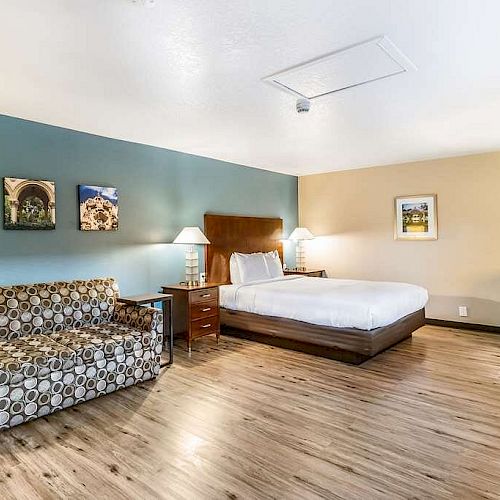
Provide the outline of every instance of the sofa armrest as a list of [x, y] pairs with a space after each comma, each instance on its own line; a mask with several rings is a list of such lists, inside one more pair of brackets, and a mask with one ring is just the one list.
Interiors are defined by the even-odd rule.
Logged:
[[135, 329], [151, 333], [155, 337], [158, 335], [163, 336], [163, 315], [161, 310], [150, 307], [129, 305], [127, 304], [118, 302], [115, 305], [113, 316], [113, 321], [123, 324]]

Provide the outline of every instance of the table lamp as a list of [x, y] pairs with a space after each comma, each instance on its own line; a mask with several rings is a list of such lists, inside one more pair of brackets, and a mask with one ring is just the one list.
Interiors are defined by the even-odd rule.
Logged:
[[296, 269], [300, 271], [306, 271], [306, 266], [305, 249], [303, 243], [304, 240], [309, 240], [314, 239], [313, 235], [307, 228], [303, 227], [298, 227], [290, 234], [289, 239], [296, 241]]
[[188, 245], [185, 256], [186, 257], [185, 270], [185, 278], [187, 286], [196, 286], [199, 282], [199, 268], [198, 251], [195, 245], [205, 245], [210, 244], [210, 242], [203, 233], [199, 227], [184, 227], [174, 240], [173, 244], [181, 244]]

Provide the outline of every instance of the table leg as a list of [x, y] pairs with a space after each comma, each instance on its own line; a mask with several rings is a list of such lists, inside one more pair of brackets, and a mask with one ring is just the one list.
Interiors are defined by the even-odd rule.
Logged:
[[[169, 350], [169, 358], [168, 362], [160, 364], [162, 368], [169, 365], [173, 364], [173, 305], [172, 298], [168, 302], [168, 316], [167, 313], [167, 301], [162, 301], [163, 327], [163, 343], [162, 347], [165, 347], [168, 338]], [[167, 315], [168, 317], [168, 323], [169, 327], [167, 329]]]
[[[173, 299], [168, 300], [168, 316], [169, 320], [168, 322], [169, 326], [168, 330], [169, 346], [169, 365], [173, 363], [173, 317], [172, 313], [173, 309]], [[164, 302], [164, 312], [163, 310], [164, 318], [164, 337], [167, 333], [166, 328], [166, 320], [165, 322], [166, 314], [166, 302]]]

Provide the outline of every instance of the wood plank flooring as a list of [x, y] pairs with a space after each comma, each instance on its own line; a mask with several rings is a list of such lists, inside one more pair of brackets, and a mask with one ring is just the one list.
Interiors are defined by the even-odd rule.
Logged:
[[190, 360], [181, 345], [177, 346], [175, 366], [162, 371], [159, 380], [130, 388], [10, 430], [0, 433], [0, 499], [104, 498], [109, 499], [220, 499], [314, 498], [371, 499], [452, 499], [500, 498], [500, 335], [425, 327], [408, 340], [358, 367], [317, 357], [223, 336], [218, 347], [210, 337], [195, 342]]

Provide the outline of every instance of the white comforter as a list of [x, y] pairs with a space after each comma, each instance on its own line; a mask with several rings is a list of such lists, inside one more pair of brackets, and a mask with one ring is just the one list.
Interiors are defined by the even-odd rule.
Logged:
[[403, 283], [364, 281], [293, 276], [294, 275], [246, 284], [220, 286], [220, 295], [221, 307], [263, 315], [288, 318], [314, 324], [335, 327], [348, 327], [369, 330], [390, 324], [403, 317], [424, 307], [428, 300], [427, 290], [419, 286]]

